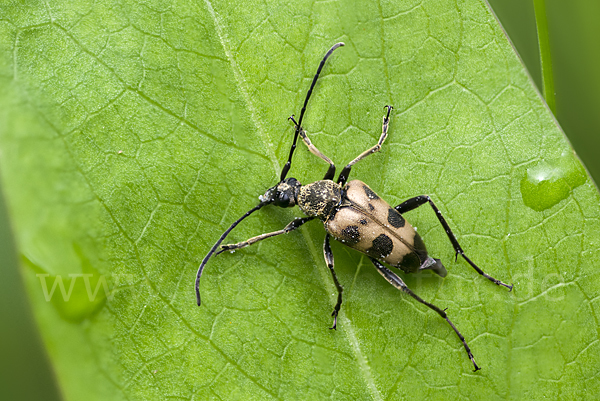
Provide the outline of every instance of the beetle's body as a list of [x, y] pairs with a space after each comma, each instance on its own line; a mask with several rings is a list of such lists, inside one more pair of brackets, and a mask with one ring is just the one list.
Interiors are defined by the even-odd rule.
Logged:
[[[212, 255], [243, 248], [264, 239], [293, 231], [307, 222], [317, 218], [321, 220], [326, 231], [323, 249], [326, 263], [330, 271], [338, 293], [338, 298], [332, 314], [334, 320], [332, 329], [336, 328], [337, 318], [342, 302], [343, 287], [339, 283], [334, 268], [334, 258], [329, 241], [331, 237], [352, 248], [366, 254], [380, 274], [391, 284], [433, 310], [446, 320], [459, 337], [475, 368], [479, 369], [464, 338], [448, 317], [445, 311], [422, 299], [406, 286], [401, 278], [382, 264], [383, 262], [409, 273], [427, 269], [445, 278], [447, 271], [439, 260], [429, 257], [424, 243], [413, 227], [401, 215], [425, 204], [430, 204], [452, 244], [457, 256], [461, 255], [479, 274], [496, 284], [512, 289], [512, 287], [486, 274], [466, 256], [446, 221], [429, 196], [423, 195], [412, 198], [392, 208], [363, 182], [358, 180], [347, 182], [352, 166], [359, 161], [380, 150], [387, 136], [392, 108], [386, 105], [387, 113], [383, 119], [382, 132], [377, 144], [366, 150], [346, 165], [334, 183], [335, 167], [332, 161], [314, 146], [301, 125], [308, 101], [324, 63], [334, 50], [344, 44], [339, 42], [329, 50], [321, 62], [306, 97], [298, 122], [291, 118], [295, 125], [295, 134], [287, 163], [283, 167], [279, 183], [269, 189], [259, 197], [260, 203], [247, 212], [226, 230], [204, 258], [198, 270], [195, 285], [197, 302], [200, 306], [199, 282], [204, 267]], [[235, 244], [220, 245], [226, 237], [243, 219], [268, 204], [284, 208], [298, 206], [308, 217], [293, 220], [280, 230], [263, 234]], [[322, 180], [303, 185], [294, 178], [285, 178], [288, 173], [298, 137], [302, 138], [309, 151], [329, 164], [329, 168]]]
[[409, 222], [362, 181], [354, 180], [343, 186], [330, 180], [322, 180], [300, 187], [297, 202], [300, 209], [309, 216], [316, 216], [323, 222], [325, 230], [340, 242], [369, 256], [410, 273], [425, 269], [433, 270], [444, 278], [447, 273], [441, 262], [428, 256], [425, 244]]

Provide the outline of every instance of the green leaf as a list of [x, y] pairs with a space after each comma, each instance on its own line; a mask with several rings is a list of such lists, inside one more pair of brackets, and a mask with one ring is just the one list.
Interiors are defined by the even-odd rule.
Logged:
[[[600, 290], [594, 267], [600, 258], [599, 196], [534, 87], [484, 1], [363, 3], [347, 2], [234, 3], [226, 2], [72, 2], [12, 3], [0, 7], [0, 141], [2, 178], [23, 260], [22, 271], [39, 326], [66, 399], [240, 399], [559, 398], [592, 398], [600, 389], [596, 366], [600, 363], [597, 310]], [[257, 203], [257, 197], [277, 182], [294, 130], [287, 117], [299, 111], [315, 70], [325, 51], [338, 40], [347, 43], [331, 56], [316, 87], [303, 124], [314, 144], [340, 167], [378, 141], [385, 104], [395, 106], [388, 138], [381, 152], [358, 163], [352, 172], [393, 205], [415, 195], [430, 194], [452, 227], [467, 255], [489, 274], [516, 286], [511, 293], [480, 277], [465, 261], [454, 262], [453, 249], [431, 209], [426, 206], [406, 215], [425, 240], [430, 254], [443, 260], [450, 273], [445, 279], [429, 274], [403, 275], [408, 286], [425, 299], [445, 309], [467, 340], [482, 370], [475, 374], [459, 339], [443, 319], [389, 285], [360, 253], [333, 243], [337, 274], [345, 289], [337, 331], [328, 330], [337, 293], [320, 251], [325, 232], [316, 221], [299, 230], [211, 260], [201, 280], [202, 307], [196, 307], [193, 286], [197, 266], [220, 235], [232, 222]], [[267, 207], [244, 221], [228, 238], [232, 243], [281, 228], [301, 212]], [[327, 167], [300, 143], [290, 174], [305, 183], [321, 179]], [[72, 299], [49, 300], [43, 295], [60, 278], [78, 283]]]

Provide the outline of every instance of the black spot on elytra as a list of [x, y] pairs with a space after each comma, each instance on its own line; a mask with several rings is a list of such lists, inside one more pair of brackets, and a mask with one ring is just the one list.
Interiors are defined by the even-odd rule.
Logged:
[[362, 225], [367, 225], [368, 223], [368, 221], [367, 220], [363, 218], [364, 219], [359, 220], [359, 223]]
[[384, 258], [391, 254], [393, 249], [393, 241], [385, 234], [381, 234], [373, 240], [372, 246], [368, 251], [373, 257], [380, 258]]
[[341, 233], [341, 237], [340, 239], [348, 245], [353, 245], [359, 242], [360, 240], [360, 233], [358, 227], [359, 226], [351, 225], [353, 226], [348, 226], [343, 229]]
[[426, 253], [426, 248], [425, 244], [420, 236], [417, 232], [415, 232], [415, 236], [413, 240], [415, 249], [425, 251]]
[[428, 255], [427, 250], [425, 244], [419, 234], [415, 232], [415, 236], [413, 240], [414, 249], [420, 260], [420, 263], [422, 263], [427, 259]]
[[379, 199], [379, 196], [368, 187], [369, 186], [363, 185], [363, 189], [370, 200], [374, 200]]
[[412, 252], [403, 257], [402, 261], [398, 267], [406, 273], [413, 273], [417, 271], [421, 264], [419, 256], [416, 253]]
[[373, 205], [370, 203], [368, 203], [369, 210], [372, 211], [375, 209]]
[[393, 227], [398, 228], [404, 227], [405, 223], [405, 220], [395, 209], [389, 208], [388, 213], [388, 221]]

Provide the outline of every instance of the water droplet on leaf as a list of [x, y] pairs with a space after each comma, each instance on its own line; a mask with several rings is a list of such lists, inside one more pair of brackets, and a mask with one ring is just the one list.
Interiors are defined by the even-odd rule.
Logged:
[[545, 160], [538, 162], [535, 166], [528, 168], [526, 176], [521, 180], [520, 189], [525, 205], [536, 211], [543, 211], [555, 205], [568, 197], [573, 189], [585, 183], [586, 179], [586, 173], [582, 165], [573, 155], [567, 154], [555, 159]]

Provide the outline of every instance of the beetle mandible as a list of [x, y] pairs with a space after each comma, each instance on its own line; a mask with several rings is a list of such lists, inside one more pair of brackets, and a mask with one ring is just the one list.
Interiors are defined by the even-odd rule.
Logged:
[[[409, 274], [423, 270], [431, 270], [442, 277], [446, 276], [447, 272], [441, 261], [430, 257], [420, 236], [401, 214], [428, 203], [443, 227], [455, 251], [455, 260], [460, 255], [481, 275], [496, 284], [512, 290], [512, 285], [508, 285], [484, 272], [466, 256], [442, 214], [429, 196], [423, 195], [412, 198], [392, 208], [364, 183], [358, 180], [347, 182], [352, 166], [366, 157], [380, 150], [387, 136], [392, 106], [384, 106], [387, 110], [383, 118], [382, 133], [377, 144], [363, 152], [344, 167], [334, 183], [335, 164], [313, 145], [302, 126], [302, 122], [309, 99], [327, 59], [338, 48], [345, 45], [340, 42], [331, 47], [320, 63], [306, 96], [298, 121], [292, 116], [288, 118], [294, 123], [295, 133], [288, 159], [282, 170], [279, 183], [269, 189], [258, 198], [260, 202], [232, 224], [220, 237], [202, 261], [197, 273], [195, 284], [197, 304], [200, 305], [199, 283], [204, 267], [229, 233], [243, 220], [251, 214], [269, 204], [284, 208], [298, 206], [307, 217], [294, 220], [280, 230], [263, 234], [235, 244], [222, 245], [217, 255], [227, 250], [231, 251], [245, 247], [264, 239], [293, 231], [309, 221], [317, 218], [323, 222], [326, 232], [323, 249], [325, 261], [330, 271], [338, 293], [337, 301], [332, 313], [333, 323], [332, 329], [336, 329], [338, 315], [342, 302], [343, 288], [339, 282], [334, 269], [334, 259], [330, 244], [330, 237], [367, 255], [380, 274], [391, 284], [434, 311], [447, 321], [461, 341], [476, 371], [480, 369], [476, 363], [466, 340], [448, 317], [445, 311], [421, 298], [408, 288], [401, 278], [385, 266], [382, 261]], [[296, 178], [287, 178], [298, 137], [305, 143], [309, 151], [330, 165], [322, 180], [302, 186]]]

